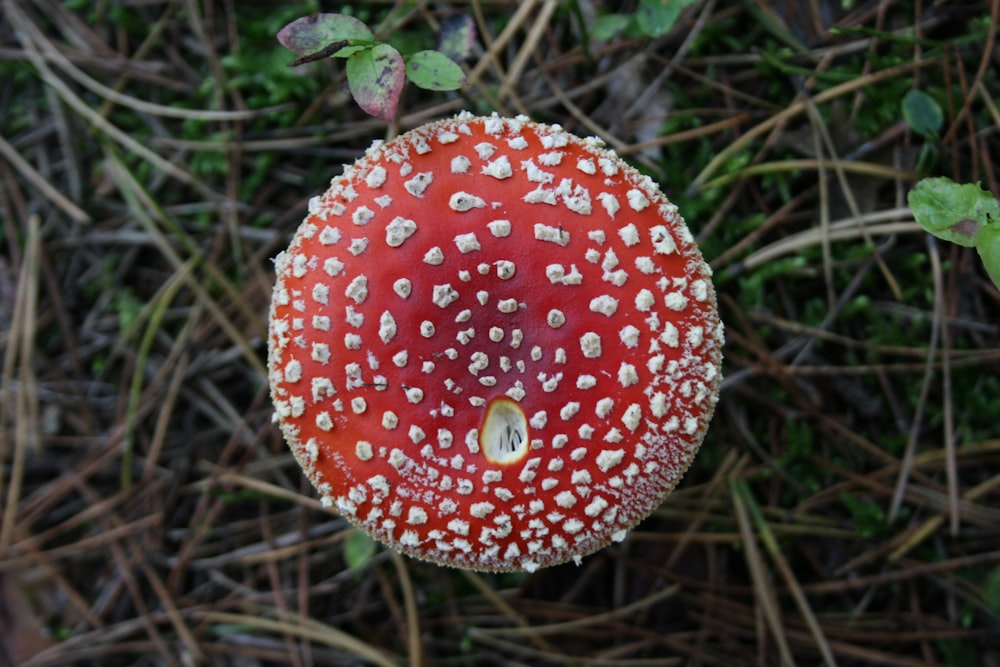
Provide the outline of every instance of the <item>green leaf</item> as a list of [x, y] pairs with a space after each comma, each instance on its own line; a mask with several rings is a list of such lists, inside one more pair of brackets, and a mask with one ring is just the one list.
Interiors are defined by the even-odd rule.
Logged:
[[321, 13], [311, 16], [301, 17], [282, 28], [277, 35], [278, 41], [288, 49], [302, 55], [309, 56], [317, 54], [336, 46], [331, 53], [325, 55], [344, 57], [351, 54], [341, 52], [341, 48], [350, 44], [370, 44], [375, 38], [370, 29], [361, 21], [348, 15], [331, 13]]
[[990, 192], [983, 190], [979, 184], [958, 184], [945, 177], [922, 179], [908, 194], [908, 203], [917, 223], [934, 236], [967, 247], [976, 245], [975, 237], [980, 230], [991, 221], [1000, 225], [1000, 204]]
[[907, 124], [917, 133], [927, 138], [937, 137], [938, 133], [944, 122], [944, 114], [939, 104], [928, 94], [919, 90], [910, 90], [904, 97], [902, 101], [902, 115]]
[[643, 33], [651, 37], [659, 37], [668, 33], [673, 27], [680, 15], [683, 8], [693, 3], [695, 0], [640, 0], [640, 5], [636, 13], [636, 18], [639, 26]]
[[[988, 274], [995, 285], [1000, 289], [1000, 221], [996, 221], [981, 228], [975, 238], [975, 246]], [[1000, 605], [1000, 580], [996, 586], [996, 602]]]
[[471, 16], [463, 13], [453, 15], [443, 21], [439, 33], [437, 50], [453, 61], [460, 62], [468, 56], [476, 37], [475, 24]]
[[369, 562], [376, 552], [376, 542], [366, 533], [357, 529], [351, 529], [345, 538], [343, 555], [345, 563], [349, 569], [356, 569], [365, 565]]
[[413, 54], [406, 58], [406, 74], [408, 79], [417, 86], [428, 90], [441, 91], [459, 89], [467, 80], [461, 67], [441, 52], [429, 50], [424, 50]]
[[597, 18], [593, 23], [590, 29], [589, 38], [595, 41], [605, 41], [610, 39], [627, 27], [632, 17], [621, 14], [607, 14]]
[[403, 58], [395, 48], [387, 44], [379, 43], [372, 47], [353, 54], [348, 58], [346, 71], [350, 90], [358, 105], [366, 112], [383, 120], [391, 121], [395, 116], [406, 75], [406, 68]]

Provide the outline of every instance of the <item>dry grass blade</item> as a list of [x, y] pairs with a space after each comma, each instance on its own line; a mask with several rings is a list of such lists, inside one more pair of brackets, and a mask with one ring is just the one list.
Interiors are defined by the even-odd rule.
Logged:
[[413, 667], [418, 667], [424, 663], [424, 652], [421, 639], [420, 623], [413, 583], [409, 571], [407, 563], [400, 554], [392, 551], [391, 555], [395, 568], [399, 575], [399, 581], [403, 596], [406, 615], [407, 647], [408, 645], [409, 664]]
[[4, 138], [0, 135], [0, 152], [17, 172], [29, 179], [31, 183], [41, 191], [54, 203], [68, 215], [75, 220], [83, 223], [90, 222], [90, 216], [77, 205], [56, 189], [23, 158]]
[[[159, 169], [186, 184], [199, 190], [210, 200], [216, 200], [220, 198], [218, 194], [206, 188], [203, 183], [130, 136], [130, 135], [109, 122], [92, 109], [61, 80], [49, 67], [35, 46], [25, 38], [22, 45], [28, 58], [38, 70], [43, 80], [75, 111], [90, 122], [95, 128], [121, 145], [127, 150], [143, 158]], [[3, 9], [10, 22], [18, 27], [19, 35], [29, 35], [34, 29], [30, 21], [13, 2], [4, 2]]]
[[334, 627], [306, 619], [297, 619], [296, 623], [278, 621], [254, 615], [211, 611], [197, 613], [199, 620], [216, 625], [219, 632], [232, 636], [248, 630], [252, 632], [268, 632], [297, 637], [307, 638], [344, 651], [350, 656], [383, 667], [398, 667], [397, 660], [376, 648], [358, 640]]
[[821, 170], [831, 168], [835, 168], [847, 173], [863, 176], [882, 178], [911, 180], [915, 177], [912, 172], [880, 164], [853, 161], [805, 159], [794, 159], [750, 165], [739, 170], [719, 176], [707, 182], [702, 186], [706, 189], [715, 189], [726, 186], [739, 179], [757, 176], [761, 176], [806, 170]]
[[785, 624], [761, 554], [759, 550], [747, 499], [749, 493], [741, 480], [733, 479], [730, 486], [733, 499], [733, 506], [745, 555], [746, 562], [753, 584], [755, 595], [755, 601], [764, 618], [771, 636], [777, 646], [780, 664], [787, 667], [796, 665], [785, 631]]
[[[150, 199], [122, 162], [110, 152], [107, 161], [108, 173], [117, 184], [123, 196], [130, 206], [133, 213], [155, 240], [160, 251], [185, 280], [187, 286], [199, 296], [200, 302], [213, 316], [218, 325], [224, 330], [235, 347], [243, 352], [246, 361], [252, 365], [262, 378], [266, 375], [266, 370], [246, 336], [205, 289], [185, 268], [185, 262], [164, 234], [155, 223], [146, 206], [150, 203]], [[191, 259], [207, 271], [217, 284], [226, 288], [231, 293], [236, 293], [235, 288], [231, 287], [226, 279], [210, 266], [206, 265], [200, 256], [196, 255]]]
[[479, 574], [469, 571], [463, 571], [463, 576], [503, 615], [524, 631], [526, 636], [540, 651], [548, 653], [556, 652], [554, 648], [544, 637], [537, 633], [529, 622], [489, 586]]
[[817, 229], [811, 229], [783, 239], [757, 251], [740, 264], [746, 268], [754, 268], [786, 255], [797, 255], [809, 247], [821, 244], [825, 240], [832, 241], [855, 240], [864, 236], [875, 237], [903, 234], [919, 234], [924, 232], [917, 223], [909, 221], [899, 221], [870, 225], [866, 225], [863, 231], [857, 227], [854, 220], [831, 223], [829, 231], [825, 233]]
[[[526, 664], [565, 664], [571, 658], [558, 650], [547, 651], [529, 647], [519, 643], [507, 640], [485, 633], [478, 629], [473, 629], [469, 632], [471, 638], [486, 645], [498, 654], [508, 654], [530, 662]], [[678, 658], [623, 659], [619, 660], [601, 657], [593, 659], [581, 658], [572, 659], [573, 664], [585, 667], [676, 667], [684, 663]]]
[[921, 61], [912, 65], [904, 65], [894, 68], [889, 68], [880, 72], [835, 86], [815, 96], [809, 101], [804, 100], [796, 101], [778, 113], [743, 134], [738, 141], [732, 143], [712, 159], [694, 180], [690, 187], [694, 189], [704, 189], [712, 174], [720, 169], [727, 159], [734, 153], [762, 135], [789, 121], [794, 117], [807, 111], [810, 105], [820, 105], [840, 97], [877, 84], [882, 81], [911, 72], [915, 68], [932, 66], [935, 62]]
[[678, 594], [679, 586], [672, 586], [663, 590], [651, 594], [633, 603], [611, 611], [584, 617], [575, 620], [545, 625], [535, 625], [530, 627], [508, 628], [480, 631], [484, 634], [500, 637], [516, 637], [550, 635], [582, 630], [591, 627], [599, 626], [612, 621], [625, 619], [640, 611], [656, 605]]
[[[909, 534], [906, 540], [895, 549], [889, 553], [888, 558], [889, 562], [898, 562], [922, 542], [930, 537], [947, 521], [943, 513], [928, 519]], [[966, 490], [961, 496], [961, 500], [970, 503], [1000, 491], [1000, 475], [996, 475], [977, 486]], [[950, 504], [947, 520], [952, 522], [951, 518], [958, 507], [958, 501]], [[946, 454], [951, 461], [955, 455], [954, 452], [946, 450]]]
[[[6, 338], [6, 351], [3, 361], [3, 376], [0, 385], [0, 428], [5, 433], [9, 431], [13, 420], [13, 453], [5, 443], [0, 452], [0, 497], [4, 497], [4, 508], [0, 521], [0, 557], [10, 551], [19, 502], [21, 496], [27, 458], [40, 447], [38, 391], [34, 368], [39, 291], [40, 265], [41, 224], [37, 216], [32, 216], [28, 221], [28, 234], [21, 269], [19, 273], [11, 327]], [[9, 469], [2, 464], [12, 457]]]
[[53, 62], [73, 80], [111, 102], [121, 105], [142, 113], [171, 118], [211, 121], [225, 121], [248, 120], [289, 109], [287, 105], [256, 110], [215, 111], [200, 109], [184, 109], [150, 103], [118, 92], [113, 89], [103, 85], [88, 76], [78, 68], [67, 58], [62, 55], [42, 33], [33, 26], [26, 17], [22, 16], [23, 21], [21, 25], [30, 29], [30, 33], [35, 41], [35, 46], [45, 60]]
[[[530, 58], [536, 53], [538, 43], [548, 26], [550, 20], [557, 7], [557, 0], [545, 0], [538, 14], [533, 20], [527, 35], [505, 76], [504, 82], [499, 92], [498, 97], [501, 102], [510, 95], [515, 84], [522, 76]], [[527, 111], [523, 107], [520, 111]]]
[[136, 354], [135, 368], [129, 388], [128, 403], [123, 439], [122, 488], [126, 490], [130, 488], [132, 483], [132, 463], [134, 451], [134, 439], [142, 392], [142, 387], [147, 361], [156, 336], [162, 326], [165, 312], [183, 285], [188, 282], [193, 263], [189, 262], [179, 268], [173, 277], [163, 287], [158, 295], [151, 300], [147, 308], [149, 312], [148, 318], [140, 316], [140, 319], [148, 319], [146, 330], [140, 341]]
[[[537, 0], [528, 0], [524, 2], [517, 3], [517, 10], [501, 33], [490, 41], [488, 50], [470, 72], [468, 76], [470, 85], [476, 85], [486, 69], [491, 66], [496, 67], [500, 60], [498, 56], [501, 50], [505, 48], [525, 23], [537, 3]], [[488, 30], [483, 33], [489, 35]]]
[[[762, 514], [756, 501], [747, 486], [740, 482], [735, 482], [734, 502], [741, 504], [738, 513], [743, 521], [742, 515], [748, 513], [765, 548], [792, 596], [800, 613], [805, 620], [825, 665], [832, 667], [837, 664], [829, 644], [817, 619], [803, 593], [788, 563], [782, 554], [769, 524]], [[744, 532], [741, 524], [741, 535]]]

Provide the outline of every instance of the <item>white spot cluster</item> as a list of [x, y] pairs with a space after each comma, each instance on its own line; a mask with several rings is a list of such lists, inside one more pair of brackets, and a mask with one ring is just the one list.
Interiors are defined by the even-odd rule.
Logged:
[[[556, 126], [535, 125], [526, 119], [478, 118], [464, 114], [375, 145], [309, 206], [309, 215], [287, 250], [276, 258], [277, 281], [272, 301], [268, 367], [276, 419], [297, 458], [326, 503], [377, 538], [413, 556], [480, 570], [526, 570], [578, 558], [616, 540], [654, 509], [679, 480], [703, 438], [719, 387], [722, 337], [709, 270], [672, 205], [645, 179], [593, 140], [580, 140]], [[495, 400], [513, 401], [525, 415], [521, 426], [495, 430], [509, 447], [526, 453], [500, 465], [485, 457], [483, 421]]]

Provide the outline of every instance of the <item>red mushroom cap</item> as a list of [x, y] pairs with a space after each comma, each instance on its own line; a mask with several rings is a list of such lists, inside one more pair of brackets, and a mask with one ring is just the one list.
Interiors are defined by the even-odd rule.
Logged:
[[595, 139], [580, 139], [556, 127], [513, 118], [461, 116], [415, 129], [388, 143], [378, 142], [314, 201], [290, 245], [276, 260], [277, 278], [270, 314], [269, 373], [277, 423], [306, 474], [327, 502], [374, 537], [407, 554], [447, 565], [490, 571], [531, 570], [581, 557], [623, 537], [656, 507], [680, 480], [702, 441], [718, 397], [723, 336], [710, 272], [678, 212], [651, 180], [625, 164]]

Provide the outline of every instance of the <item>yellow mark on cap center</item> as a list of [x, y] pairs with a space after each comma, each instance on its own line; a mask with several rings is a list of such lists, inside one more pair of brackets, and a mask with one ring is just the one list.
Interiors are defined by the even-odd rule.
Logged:
[[489, 403], [479, 438], [482, 452], [491, 463], [507, 465], [520, 461], [527, 454], [529, 443], [528, 425], [523, 411], [518, 403], [506, 397], [497, 397]]

